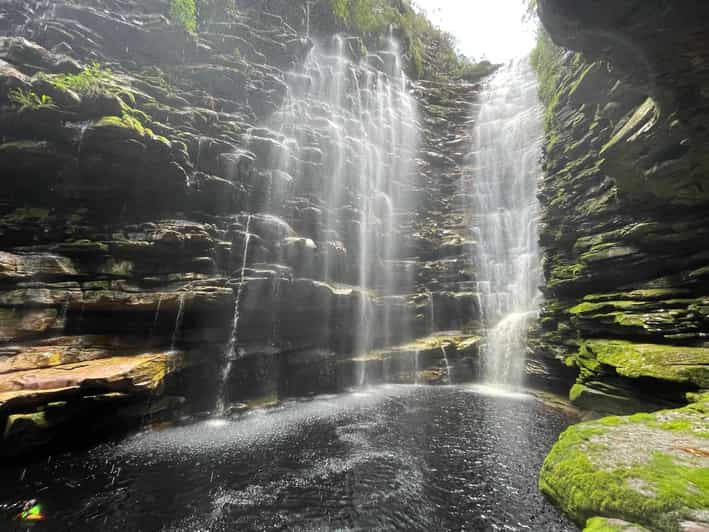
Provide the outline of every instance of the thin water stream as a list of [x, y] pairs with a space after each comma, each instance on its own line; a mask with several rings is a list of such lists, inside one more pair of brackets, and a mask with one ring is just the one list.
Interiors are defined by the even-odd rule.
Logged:
[[242, 260], [239, 284], [235, 298], [232, 330], [230, 337], [224, 356], [224, 361], [219, 382], [216, 410], [217, 414], [221, 415], [225, 412], [227, 404], [226, 391], [226, 386], [234, 361], [237, 356], [238, 342], [238, 330], [240, 314], [240, 305], [243, 293], [245, 282], [245, 276], [248, 257], [249, 246], [251, 235], [249, 231], [251, 224], [252, 216], [248, 214], [244, 231], [244, 247], [242, 253]]

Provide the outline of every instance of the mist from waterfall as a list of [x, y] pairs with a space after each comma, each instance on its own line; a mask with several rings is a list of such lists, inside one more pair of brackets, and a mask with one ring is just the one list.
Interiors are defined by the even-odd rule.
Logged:
[[414, 177], [415, 160], [418, 143], [417, 106], [402, 68], [398, 44], [390, 37], [384, 51], [363, 55], [362, 43], [358, 39], [335, 36], [330, 43], [316, 43], [301, 67], [287, 74], [288, 93], [284, 104], [270, 119], [266, 127], [252, 131], [252, 144], [268, 142], [267, 164], [273, 176], [269, 202], [275, 212], [294, 197], [324, 198], [321, 224], [309, 232], [318, 248], [318, 259], [304, 275], [331, 283], [352, 286], [359, 295], [358, 314], [355, 319], [358, 332], [354, 351], [365, 352], [373, 346], [375, 332], [388, 340], [393, 310], [385, 298], [374, 308], [375, 297], [393, 294], [402, 281], [396, 278], [390, 263], [397, 255], [397, 213], [411, 207], [401, 192]]
[[537, 317], [541, 297], [540, 288], [542, 277], [538, 239], [539, 202], [537, 196], [538, 182], [542, 175], [540, 158], [543, 135], [543, 113], [537, 90], [537, 78], [526, 57], [502, 67], [490, 81], [481, 94], [481, 107], [474, 131], [474, 146], [471, 170], [468, 181], [471, 187], [473, 229], [477, 242], [475, 261], [480, 295], [481, 318], [485, 339], [482, 350], [485, 380], [489, 383], [515, 386], [521, 384], [524, 368], [528, 329], [531, 320]]

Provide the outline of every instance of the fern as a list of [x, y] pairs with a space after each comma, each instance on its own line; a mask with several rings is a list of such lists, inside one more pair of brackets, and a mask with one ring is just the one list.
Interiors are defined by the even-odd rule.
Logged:
[[20, 110], [35, 110], [45, 108], [56, 108], [53, 98], [46, 94], [38, 95], [34, 92], [21, 89], [12, 89], [9, 94], [9, 100], [13, 103], [19, 106]]
[[82, 71], [76, 74], [51, 75], [41, 74], [39, 75], [57, 87], [64, 90], [70, 90], [82, 96], [90, 95], [94, 95], [101, 92], [109, 92], [114, 93], [121, 92], [115, 81], [115, 78], [111, 69], [102, 67], [97, 63], [91, 63], [85, 67]]

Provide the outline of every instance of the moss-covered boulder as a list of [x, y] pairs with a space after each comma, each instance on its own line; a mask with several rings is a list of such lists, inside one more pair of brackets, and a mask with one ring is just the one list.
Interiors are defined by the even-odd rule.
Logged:
[[709, 388], [709, 348], [635, 343], [617, 340], [588, 340], [582, 344], [581, 355], [585, 368], [591, 370], [600, 365], [611, 366], [618, 375], [632, 379], [651, 378], [677, 383], [693, 385], [699, 388]]
[[686, 405], [685, 393], [709, 387], [709, 349], [702, 347], [641, 343], [610, 339], [582, 340], [578, 353], [568, 360], [580, 369], [577, 381], [570, 390], [570, 399], [578, 407], [606, 414], [630, 414], [641, 411], [649, 411]]
[[[623, 417], [610, 417], [573, 426], [564, 432], [545, 461], [540, 476], [540, 489], [580, 525], [595, 517], [620, 519], [659, 531], [702, 530], [709, 525], [709, 412], [709, 395], [705, 394], [694, 403], [684, 408]], [[589, 530], [634, 530], [630, 525], [593, 520], [588, 523]], [[689, 524], [701, 528], [688, 528]]]
[[650, 532], [647, 528], [639, 525], [618, 519], [610, 519], [598, 517], [589, 520], [586, 525], [584, 532]]

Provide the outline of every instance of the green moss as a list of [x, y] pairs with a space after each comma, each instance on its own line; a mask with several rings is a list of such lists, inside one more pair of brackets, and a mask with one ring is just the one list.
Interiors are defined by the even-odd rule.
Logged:
[[2, 218], [4, 223], [45, 223], [48, 219], [50, 215], [50, 211], [48, 209], [38, 208], [18, 208]]
[[625, 420], [621, 417], [617, 416], [608, 416], [610, 417], [603, 418], [597, 421], [598, 424], [607, 427], [615, 427], [623, 424]]
[[569, 309], [568, 312], [575, 315], [584, 314], [601, 313], [605, 311], [624, 310], [631, 310], [637, 308], [645, 308], [647, 304], [641, 301], [606, 301], [601, 303], [583, 302]]
[[607, 242], [594, 246], [586, 252], [581, 255], [580, 260], [585, 263], [596, 262], [631, 255], [638, 251], [634, 248], [627, 246], [620, 245], [614, 242]]
[[250, 410], [262, 408], [266, 408], [273, 407], [278, 405], [280, 401], [278, 396], [275, 392], [268, 395], [259, 398], [246, 401], [247, 408]]
[[599, 517], [594, 517], [596, 518], [589, 519], [583, 532], [650, 532], [648, 529], [639, 525], [625, 521], [614, 519], [610, 519]]
[[366, 43], [381, 46], [391, 26], [402, 44], [405, 58], [410, 66], [410, 74], [421, 79], [442, 80], [453, 78], [475, 81], [493, 72], [495, 67], [487, 61], [476, 62], [456, 52], [457, 47], [453, 36], [437, 27], [422, 13], [417, 11], [409, 0], [328, 0], [328, 5], [331, 13], [340, 29], [363, 37]]
[[94, 62], [87, 65], [81, 72], [74, 74], [62, 74], [58, 75], [44, 74], [38, 75], [59, 89], [65, 91], [72, 91], [81, 96], [93, 95], [103, 92], [113, 94], [126, 90], [117, 81], [111, 69]]
[[145, 132], [145, 129], [139, 121], [125, 116], [121, 117], [117, 116], [105, 116], [99, 120], [96, 124], [97, 127], [112, 127], [128, 129], [132, 130], [140, 136], [144, 136]]
[[655, 289], [648, 289], [634, 290], [626, 292], [603, 294], [592, 294], [584, 296], [584, 301], [596, 302], [597, 301], [610, 301], [612, 302], [620, 300], [641, 301], [656, 301], [671, 298], [675, 298], [678, 296], [685, 295], [689, 292], [685, 289], [667, 288], [659, 288]]
[[[560, 63], [562, 55], [562, 50], [554, 44], [546, 31], [541, 27], [537, 33], [537, 41], [536, 46], [530, 57], [530, 61], [533, 67], [537, 71], [539, 82], [539, 94], [542, 101], [545, 105], [545, 114], [544, 118], [545, 128], [547, 132], [551, 131], [556, 108], [560, 102], [561, 93], [559, 89], [560, 73]], [[555, 143], [550, 141], [552, 148]]]
[[18, 430], [19, 425], [30, 425], [40, 430], [49, 428], [50, 425], [43, 410], [39, 412], [23, 414], [16, 414], [8, 416], [4, 433], [4, 437], [6, 438], [11, 434]]
[[[579, 424], [566, 430], [545, 461], [541, 472], [540, 485], [542, 491], [579, 523], [600, 515], [619, 518], [638, 523], [660, 531], [676, 531], [680, 520], [691, 510], [709, 508], [709, 470], [706, 460], [682, 450], [674, 451], [674, 442], [692, 442], [693, 432], [676, 434], [659, 426], [663, 419], [677, 412], [682, 413], [688, 409], [661, 412], [648, 417], [615, 417]], [[704, 424], [704, 418], [694, 415], [693, 424]], [[658, 420], [658, 427], [649, 425], [648, 419]], [[675, 425], [673, 429], [679, 431], [681, 426]]]
[[693, 404], [689, 407], [699, 410], [699, 411], [709, 413], [709, 391], [702, 391], [698, 392], [692, 392], [687, 394], [687, 400]]
[[552, 270], [552, 279], [550, 283], [569, 280], [575, 280], [581, 276], [586, 272], [587, 268], [584, 264], [566, 264], [555, 266]]
[[702, 388], [709, 388], [709, 348], [676, 346], [653, 344], [641, 344], [616, 340], [590, 340], [582, 342], [579, 357], [589, 360], [594, 359], [602, 364], [613, 367], [619, 375], [630, 378], [649, 377], [673, 382], [694, 384]]
[[641, 316], [631, 314], [627, 314], [622, 312], [614, 312], [607, 315], [615, 324], [625, 327], [631, 327], [646, 328], [647, 323], [645, 319]]
[[569, 400], [574, 403], [577, 402], [585, 390], [585, 386], [578, 383], [575, 383], [570, 390], [569, 395]]
[[666, 411], [670, 414], [653, 414], [643, 413], [635, 414], [627, 418], [630, 422], [671, 432], [688, 434], [702, 438], [709, 438], [709, 425], [696, 422], [697, 404], [688, 406], [684, 409], [680, 409], [673, 411]]
[[589, 74], [591, 72], [597, 68], [597, 63], [592, 63], [587, 66], [584, 69], [578, 77], [574, 81], [571, 85], [569, 89], [569, 95], [572, 96], [576, 93], [579, 87], [581, 86], [585, 79]]
[[136, 118], [125, 113], [123, 116], [106, 116], [101, 118], [95, 125], [97, 127], [109, 127], [122, 128], [130, 131], [139, 137], [149, 137], [171, 148], [171, 142], [164, 136], [155, 135], [151, 129], [146, 127]]
[[194, 34], [197, 28], [197, 12], [195, 0], [170, 0], [170, 10], [169, 14], [172, 21], [177, 24], [181, 25], [187, 32]]

